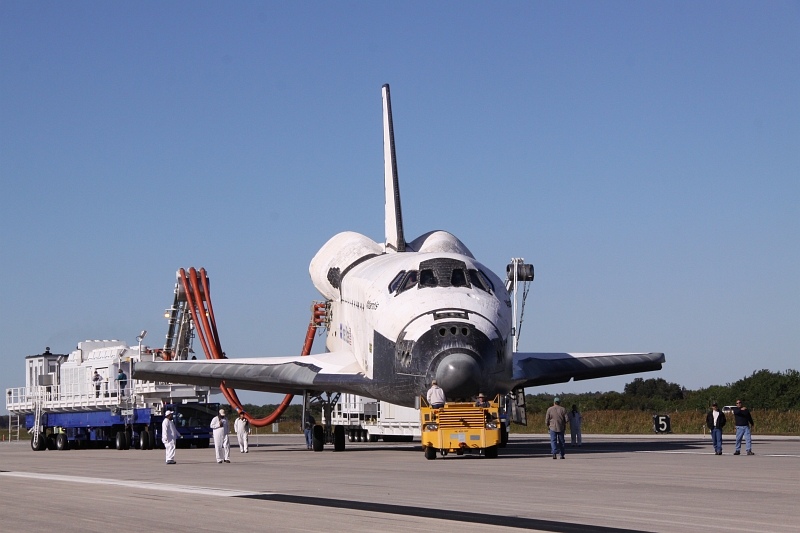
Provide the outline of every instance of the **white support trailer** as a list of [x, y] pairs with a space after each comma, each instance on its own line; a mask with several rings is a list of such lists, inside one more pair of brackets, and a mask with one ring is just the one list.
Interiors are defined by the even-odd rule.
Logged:
[[342, 425], [350, 442], [376, 442], [380, 439], [387, 441], [410, 441], [421, 436], [419, 410], [412, 408], [400, 406], [386, 402], [351, 394], [342, 394], [332, 410], [331, 417], [331, 425]]

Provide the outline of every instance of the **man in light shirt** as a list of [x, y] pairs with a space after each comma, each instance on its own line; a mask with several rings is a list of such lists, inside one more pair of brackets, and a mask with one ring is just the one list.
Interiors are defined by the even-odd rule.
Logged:
[[718, 408], [717, 402], [712, 402], [712, 410], [708, 412], [706, 419], [707, 425], [711, 432], [711, 438], [715, 453], [715, 455], [722, 455], [722, 431], [726, 423], [726, 416]]
[[427, 393], [427, 400], [432, 408], [441, 408], [445, 406], [446, 400], [445, 394], [443, 390], [438, 386], [436, 378], [430, 383], [432, 383], [430, 388]]

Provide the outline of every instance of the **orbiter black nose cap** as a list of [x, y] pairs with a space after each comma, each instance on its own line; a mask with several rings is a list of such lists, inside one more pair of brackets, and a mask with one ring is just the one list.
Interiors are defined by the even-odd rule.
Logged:
[[436, 373], [436, 377], [438, 384], [444, 391], [448, 398], [462, 398], [473, 397], [480, 391], [481, 377], [481, 370], [479, 365], [474, 358], [466, 354], [460, 353], [455, 353], [447, 356], [442, 360], [437, 369]]

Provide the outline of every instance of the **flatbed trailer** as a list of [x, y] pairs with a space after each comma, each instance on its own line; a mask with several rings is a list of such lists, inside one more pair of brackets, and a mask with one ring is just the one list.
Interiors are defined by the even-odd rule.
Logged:
[[353, 394], [342, 394], [331, 410], [331, 425], [336, 426], [342, 426], [347, 437], [350, 442], [376, 442], [381, 439], [387, 442], [410, 442], [421, 435], [419, 411], [414, 408], [401, 406]]
[[212, 434], [209, 424], [219, 407], [219, 403], [187, 403], [183, 404], [163, 404], [156, 414], [156, 408], [121, 409], [75, 412], [50, 412], [41, 414], [39, 428], [35, 429], [35, 414], [26, 415], [25, 426], [32, 435], [31, 446], [34, 451], [97, 448], [111, 447], [120, 450], [162, 448], [161, 437], [161, 425], [164, 418], [162, 413], [169, 409], [175, 413], [173, 417], [179, 436], [176, 445], [182, 448], [192, 447], [208, 448]]

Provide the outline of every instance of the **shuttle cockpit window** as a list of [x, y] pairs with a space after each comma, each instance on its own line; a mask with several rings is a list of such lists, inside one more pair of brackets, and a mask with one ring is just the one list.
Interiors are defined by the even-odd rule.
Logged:
[[438, 282], [437, 277], [432, 269], [424, 269], [420, 271], [420, 278], [419, 283], [420, 287], [438, 287]]
[[478, 270], [479, 274], [491, 291], [495, 291], [494, 285], [493, 284], [487, 275], [481, 270]]
[[418, 272], [415, 270], [408, 272], [397, 290], [396, 295], [398, 295], [403, 292], [416, 286], [418, 281]]
[[406, 274], [405, 270], [399, 272], [391, 282], [388, 287], [390, 293], [394, 293], [400, 284]]
[[456, 287], [464, 287], [469, 285], [467, 281], [466, 276], [463, 269], [459, 268], [454, 268], [451, 275], [451, 286]]
[[486, 292], [490, 292], [493, 288], [490, 281], [485, 277], [482, 272], [474, 269], [470, 269], [469, 274], [472, 285]]

